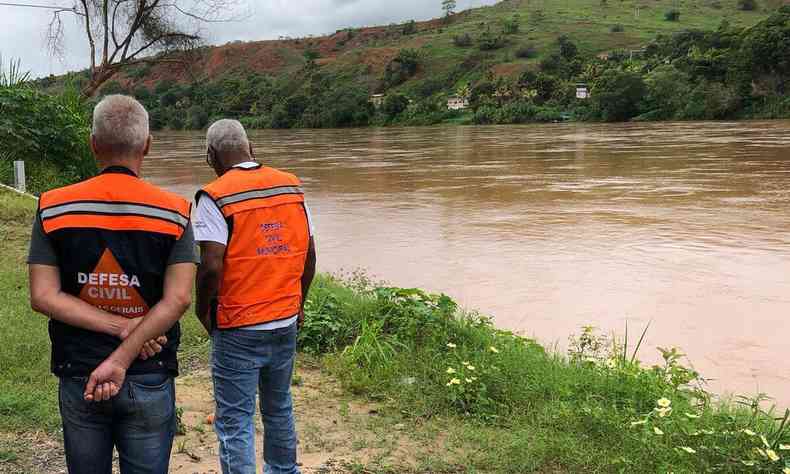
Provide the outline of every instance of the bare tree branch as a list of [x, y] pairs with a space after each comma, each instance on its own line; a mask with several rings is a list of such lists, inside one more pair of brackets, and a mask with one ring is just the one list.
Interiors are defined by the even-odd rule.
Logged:
[[188, 62], [168, 55], [174, 52], [191, 50], [201, 44], [199, 24], [229, 22], [235, 19], [227, 13], [244, 0], [74, 0], [75, 6], [71, 9], [56, 9], [53, 13], [52, 20], [47, 31], [47, 43], [54, 54], [62, 53], [63, 26], [61, 13], [76, 13], [83, 27], [91, 57], [89, 82], [83, 91], [83, 96], [91, 96], [104, 83], [124, 68], [143, 63], [184, 63]]

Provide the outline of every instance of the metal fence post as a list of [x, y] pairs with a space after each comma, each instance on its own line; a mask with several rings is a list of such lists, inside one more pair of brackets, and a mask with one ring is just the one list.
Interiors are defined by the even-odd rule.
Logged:
[[24, 161], [14, 161], [15, 181], [15, 188], [24, 193], [26, 190], [25, 165]]

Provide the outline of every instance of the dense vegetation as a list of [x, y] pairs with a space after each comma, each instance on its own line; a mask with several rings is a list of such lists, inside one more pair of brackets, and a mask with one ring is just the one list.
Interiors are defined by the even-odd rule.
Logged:
[[[646, 5], [629, 1], [569, 0], [563, 3], [505, 1], [495, 7], [467, 11], [430, 23], [409, 23], [384, 28], [384, 38], [367, 39], [364, 30], [343, 30], [330, 37], [285, 41], [276, 53], [288, 59], [283, 67], [263, 73], [241, 63], [209, 76], [192, 71], [174, 75], [145, 66], [128, 72], [124, 78], [106, 84], [102, 93], [123, 92], [136, 95], [151, 110], [154, 128], [201, 129], [218, 117], [239, 117], [251, 128], [332, 127], [399, 124], [418, 125], [451, 121], [465, 123], [521, 123], [571, 119], [610, 121], [637, 120], [775, 118], [790, 116], [790, 104], [786, 95], [787, 58], [790, 54], [790, 6], [774, 8], [776, 2], [705, 2], [701, 5], [659, 1]], [[447, 111], [446, 99], [455, 95], [469, 99], [471, 108], [464, 112]], [[576, 84], [584, 83], [593, 94], [590, 100], [576, 99]], [[368, 100], [372, 93], [386, 94], [383, 105], [375, 108]], [[379, 67], [369, 64], [372, 59], [385, 60]], [[231, 63], [231, 50], [221, 56]]]
[[590, 327], [572, 341], [567, 357], [549, 352], [533, 341], [493, 327], [489, 319], [460, 310], [449, 297], [426, 294], [420, 290], [377, 287], [360, 278], [344, 281], [323, 277], [312, 290], [306, 310], [306, 324], [299, 336], [302, 350], [323, 355], [346, 388], [387, 403], [411, 419], [448, 418], [448, 425], [463, 424], [469, 428], [464, 436], [478, 447], [468, 460], [475, 468], [497, 472], [782, 472], [790, 472], [790, 434], [787, 414], [775, 420], [773, 412], [760, 410], [760, 399], [741, 399], [739, 404], [714, 402], [704, 389], [698, 374], [682, 365], [682, 354], [676, 349], [660, 349], [665, 363], [651, 368], [642, 367], [637, 359], [641, 339], [618, 341], [596, 335]]
[[45, 94], [22, 82], [10, 82], [0, 81], [0, 183], [13, 184], [14, 177], [13, 160], [24, 160], [26, 165], [27, 190], [36, 194], [52, 188], [69, 184], [89, 176], [95, 173], [95, 164], [89, 146], [89, 127], [88, 115], [76, 92], [53, 95]]

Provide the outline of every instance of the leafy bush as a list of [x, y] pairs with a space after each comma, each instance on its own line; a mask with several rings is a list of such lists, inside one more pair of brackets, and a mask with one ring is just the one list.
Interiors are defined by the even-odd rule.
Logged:
[[480, 35], [478, 38], [478, 48], [482, 51], [490, 51], [502, 48], [506, 43], [506, 41], [504, 37], [491, 31], [490, 28], [486, 28]]
[[458, 47], [468, 47], [472, 45], [473, 41], [471, 35], [464, 33], [460, 35], [455, 35], [453, 38], [453, 44]]
[[557, 42], [559, 47], [560, 55], [567, 61], [575, 59], [578, 55], [578, 48], [575, 43], [573, 43], [567, 35], [563, 35], [558, 38]]
[[594, 86], [592, 95], [595, 103], [599, 118], [608, 122], [626, 121], [638, 115], [640, 103], [648, 91], [641, 74], [610, 69], [603, 73]]
[[682, 118], [692, 120], [715, 120], [731, 118], [740, 105], [741, 98], [734, 89], [718, 82], [703, 81], [696, 87], [692, 90], [690, 95], [685, 98], [686, 106], [682, 113]]
[[87, 178], [96, 172], [96, 165], [89, 147], [90, 126], [87, 114], [75, 91], [70, 91], [58, 96], [50, 96], [24, 85], [0, 86], [0, 182], [13, 184], [13, 160], [24, 160], [26, 165], [27, 189], [36, 194]]
[[610, 32], [615, 33], [624, 32], [625, 30], [624, 26], [621, 24], [614, 24], [616, 25], [612, 25], [610, 29]]
[[758, 5], [757, 0], [738, 0], [737, 6], [739, 10], [744, 11], [754, 11], [758, 9]]
[[524, 59], [528, 59], [536, 57], [538, 53], [537, 49], [531, 44], [525, 44], [516, 49], [515, 53], [516, 57]]
[[381, 111], [390, 119], [391, 119], [399, 115], [406, 110], [409, 104], [409, 100], [405, 95], [395, 93], [387, 95], [381, 108]]
[[401, 84], [411, 77], [415, 75], [418, 69], [421, 59], [419, 51], [412, 49], [402, 49], [395, 58], [388, 63], [384, 73], [384, 82], [389, 87], [393, 87]]
[[510, 35], [518, 33], [520, 26], [520, 17], [518, 14], [514, 14], [512, 17], [503, 19], [502, 22], [502, 32], [506, 35]]

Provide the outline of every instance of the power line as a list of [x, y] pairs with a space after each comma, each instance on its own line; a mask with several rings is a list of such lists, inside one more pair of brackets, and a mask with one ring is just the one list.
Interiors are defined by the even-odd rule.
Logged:
[[31, 4], [13, 3], [0, 2], [0, 6], [22, 7], [31, 8], [48, 9], [52, 10], [69, 11], [73, 11], [73, 8], [61, 7], [56, 6], [38, 5]]

